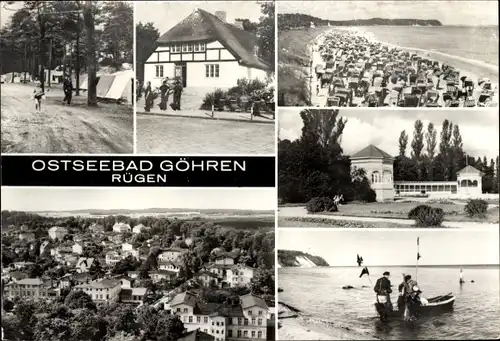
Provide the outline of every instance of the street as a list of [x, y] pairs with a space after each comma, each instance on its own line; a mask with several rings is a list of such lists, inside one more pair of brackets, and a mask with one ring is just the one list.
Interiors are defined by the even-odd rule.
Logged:
[[86, 93], [81, 92], [79, 97], [74, 96], [70, 107], [62, 105], [62, 100], [64, 96], [61, 87], [56, 85], [51, 88], [46, 88], [46, 99], [42, 100], [42, 112], [36, 112], [34, 102], [31, 98], [33, 90], [37, 87], [33, 84], [3, 83], [1, 87], [1, 152], [6, 153], [91, 153], [95, 154], [104, 153], [133, 153], [133, 106], [120, 105], [112, 103], [101, 103], [95, 108], [90, 108], [86, 106], [87, 97]]
[[211, 120], [194, 118], [137, 115], [137, 153], [170, 154], [267, 154], [275, 154], [275, 124], [226, 121], [222, 120]]

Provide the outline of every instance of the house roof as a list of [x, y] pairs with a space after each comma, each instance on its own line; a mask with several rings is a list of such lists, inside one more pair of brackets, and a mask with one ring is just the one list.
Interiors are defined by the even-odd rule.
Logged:
[[27, 278], [29, 276], [26, 273], [18, 271], [13, 271], [9, 272], [9, 274], [10, 277], [15, 279], [18, 280]]
[[457, 172], [457, 174], [476, 174], [482, 176], [483, 176], [483, 173], [474, 167], [470, 165], [467, 165], [467, 166]]
[[205, 275], [213, 278], [217, 278], [219, 277], [215, 274], [211, 272], [207, 271], [201, 271], [199, 272], [195, 275], [196, 277]]
[[158, 270], [156, 271], [150, 272], [150, 274], [166, 275], [171, 276], [176, 276], [177, 274], [177, 272], [168, 270]]
[[254, 306], [258, 306], [267, 309], [267, 304], [264, 299], [261, 298], [257, 296], [251, 294], [247, 294], [240, 297], [241, 301], [241, 305], [243, 309], [249, 308]]
[[157, 41], [160, 45], [164, 44], [197, 41], [210, 41], [217, 40], [238, 59], [241, 64], [247, 66], [269, 71], [270, 67], [253, 53], [254, 46], [257, 46], [258, 42], [256, 36], [233, 25], [222, 21], [216, 16], [202, 9], [197, 9], [187, 17], [161, 36]]
[[371, 144], [354, 154], [350, 156], [350, 159], [360, 158], [364, 158], [393, 159], [393, 157], [389, 154], [385, 152], [377, 147]]
[[76, 287], [89, 287], [101, 289], [102, 288], [112, 288], [120, 284], [120, 281], [115, 279], [103, 279], [103, 280], [91, 282], [87, 284], [83, 284]]
[[215, 340], [215, 337], [211, 335], [201, 331], [198, 329], [188, 332], [178, 339], [178, 341], [211, 341]]
[[173, 306], [181, 304], [185, 304], [194, 307], [196, 304], [196, 296], [193, 294], [189, 292], [184, 292], [175, 296], [172, 300], [170, 304], [173, 308]]
[[41, 285], [43, 284], [43, 280], [39, 278], [26, 278], [17, 281], [16, 284], [25, 285]]
[[76, 267], [80, 267], [81, 265], [85, 264], [86, 267], [90, 267], [94, 261], [94, 258], [90, 258], [80, 257], [77, 262]]
[[128, 288], [124, 289], [121, 289], [120, 294], [121, 295], [131, 295], [144, 296], [147, 292], [147, 288]]
[[52, 232], [67, 232], [67, 229], [63, 227], [55, 226], [53, 227], [52, 227], [47, 231]]

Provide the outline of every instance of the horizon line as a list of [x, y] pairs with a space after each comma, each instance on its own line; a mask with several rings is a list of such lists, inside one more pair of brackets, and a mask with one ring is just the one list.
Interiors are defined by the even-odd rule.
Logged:
[[196, 208], [174, 207], [149, 207], [145, 208], [107, 208], [103, 209], [99, 208], [84, 208], [61, 210], [36, 210], [14, 209], [2, 209], [1, 212], [8, 211], [13, 211], [31, 213], [33, 212], [38, 213], [64, 212], [74, 212], [90, 210], [95, 211], [107, 211], [120, 210], [124, 211], [145, 210], [166, 210], [178, 210], [182, 211], [189, 210], [201, 210], [199, 211], [207, 210], [246, 211], [265, 211], [274, 212], [274, 209], [264, 209], [242, 208]]

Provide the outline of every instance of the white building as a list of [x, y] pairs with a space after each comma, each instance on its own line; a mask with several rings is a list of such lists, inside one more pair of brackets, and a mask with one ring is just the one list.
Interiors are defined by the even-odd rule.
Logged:
[[231, 287], [248, 286], [251, 282], [251, 281], [254, 276], [254, 269], [243, 264], [238, 264], [234, 266], [227, 269], [227, 273], [225, 281], [228, 282], [229, 286]]
[[56, 239], [60, 240], [64, 238], [68, 233], [67, 229], [63, 227], [54, 226], [48, 230], [49, 237], [54, 240]]
[[158, 263], [158, 269], [161, 270], [169, 271], [173, 272], [178, 273], [180, 269], [180, 263], [176, 262], [168, 261], [161, 261], [159, 262]]
[[77, 262], [76, 266], [75, 266], [77, 273], [83, 273], [88, 272], [94, 261], [94, 258], [90, 258], [80, 257]]
[[222, 11], [218, 12], [214, 15], [202, 9], [196, 9], [195, 11], [159, 38], [157, 42], [157, 48], [147, 60], [144, 71], [145, 83], [150, 81], [153, 87], [161, 85], [162, 80], [167, 77], [172, 78], [177, 77], [181, 79], [184, 87], [227, 88], [236, 86], [236, 81], [241, 78], [265, 80], [270, 67], [258, 57], [258, 42], [256, 36], [239, 28], [237, 24], [226, 23], [226, 13]]
[[107, 252], [105, 257], [105, 261], [108, 266], [113, 266], [117, 264], [118, 262], [122, 260], [122, 259], [121, 255], [118, 252], [112, 251], [108, 252]]
[[91, 297], [94, 302], [99, 303], [110, 303], [118, 301], [120, 291], [121, 289], [120, 280], [112, 279], [104, 279], [99, 281], [94, 281], [76, 286], [75, 289], [84, 291]]
[[78, 244], [80, 243], [75, 243], [72, 247], [72, 252], [76, 254], [81, 254], [83, 253], [83, 249], [82, 245]]
[[36, 240], [35, 239], [35, 234], [30, 232], [21, 232], [19, 235], [19, 240], [32, 241]]
[[181, 259], [182, 255], [188, 251], [187, 249], [175, 248], [171, 248], [167, 249], [164, 249], [158, 256], [158, 261], [161, 262], [173, 262], [178, 261]]
[[113, 226], [113, 232], [122, 233], [131, 232], [131, 228], [129, 224], [123, 223], [115, 223]]
[[148, 227], [142, 224], [140, 224], [133, 227], [132, 231], [134, 234], [138, 234], [144, 231], [146, 231], [150, 230], [150, 227]]

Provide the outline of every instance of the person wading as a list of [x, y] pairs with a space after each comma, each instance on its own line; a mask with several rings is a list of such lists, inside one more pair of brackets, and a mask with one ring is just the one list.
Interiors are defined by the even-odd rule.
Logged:
[[403, 288], [403, 295], [405, 304], [404, 319], [406, 321], [410, 321], [412, 317], [411, 304], [412, 306], [412, 293], [414, 292], [413, 288], [417, 286], [417, 282], [411, 279], [411, 275], [407, 275], [404, 277]]
[[391, 283], [389, 278], [391, 274], [387, 271], [383, 273], [383, 277], [379, 278], [376, 283], [374, 289], [377, 295], [377, 303], [385, 303], [386, 310], [390, 312], [393, 311], [393, 308], [390, 296], [391, 292], [392, 294]]

